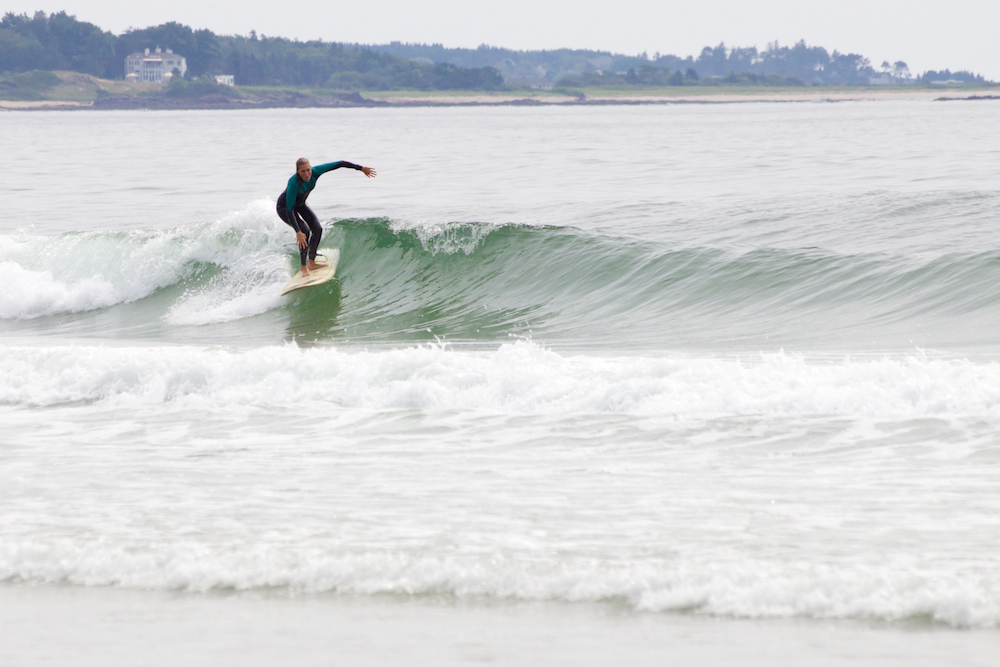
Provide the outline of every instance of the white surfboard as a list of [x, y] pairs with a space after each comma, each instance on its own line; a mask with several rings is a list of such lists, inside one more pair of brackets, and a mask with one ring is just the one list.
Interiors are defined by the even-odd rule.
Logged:
[[300, 269], [285, 286], [280, 295], [284, 295], [295, 290], [307, 287], [315, 286], [326, 282], [334, 277], [339, 256], [339, 249], [329, 250], [326, 258], [318, 256], [316, 262], [322, 265], [320, 269], [310, 271], [308, 276], [303, 276]]

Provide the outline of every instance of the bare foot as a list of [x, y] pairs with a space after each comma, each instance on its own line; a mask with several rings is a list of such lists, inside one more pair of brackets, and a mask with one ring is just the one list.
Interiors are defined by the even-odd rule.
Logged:
[[310, 275], [307, 266], [302, 266], [300, 272], [303, 277], [306, 277]]
[[308, 266], [308, 270], [318, 270], [322, 268], [325, 268], [329, 265], [313, 261], [309, 261]]

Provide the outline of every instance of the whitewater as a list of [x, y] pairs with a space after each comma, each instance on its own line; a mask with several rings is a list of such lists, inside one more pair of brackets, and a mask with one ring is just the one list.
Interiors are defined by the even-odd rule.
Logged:
[[[287, 605], [305, 645], [320, 647], [306, 613], [375, 637], [388, 612], [408, 647], [399, 654], [354, 653], [355, 662], [396, 664], [413, 650], [440, 665], [490, 659], [506, 664], [607, 664], [602, 653], [560, 645], [538, 654], [533, 632], [580, 623], [580, 647], [609, 631], [673, 638], [671, 646], [727, 628], [734, 652], [712, 658], [691, 648], [702, 664], [723, 664], [769, 633], [802, 662], [826, 622], [872, 652], [846, 656], [831, 647], [824, 664], [898, 664], [871, 656], [898, 653], [900, 664], [933, 664], [940, 653], [985, 666], [1000, 648], [1000, 491], [1000, 142], [994, 101], [945, 104], [907, 101], [551, 108], [475, 108], [64, 113], [6, 113], [0, 149], [0, 540], [0, 621], [18, 623], [15, 608], [53, 619], [76, 603], [106, 610], [92, 630], [133, 656], [120, 604], [147, 618], [180, 603], [209, 620], [217, 603], [261, 630], [275, 605]], [[340, 250], [337, 278], [326, 285], [279, 297], [298, 260], [290, 230], [274, 214], [274, 200], [302, 155], [317, 163], [345, 159], [378, 169], [375, 181], [340, 170], [324, 175], [309, 201], [324, 225], [323, 248]], [[425, 632], [426, 614], [474, 635], [479, 623], [509, 628], [510, 653], [478, 635], [486, 653], [437, 651]], [[631, 664], [654, 664], [670, 651], [632, 638]], [[5, 656], [24, 665], [45, 658], [25, 645]], [[230, 664], [257, 664], [237, 649]], [[310, 129], [289, 140], [292, 125]]]

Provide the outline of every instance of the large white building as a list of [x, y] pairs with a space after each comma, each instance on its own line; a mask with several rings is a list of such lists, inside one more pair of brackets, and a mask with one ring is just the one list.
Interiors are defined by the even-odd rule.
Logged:
[[183, 77], [186, 71], [186, 60], [182, 55], [174, 54], [170, 48], [163, 51], [158, 46], [152, 54], [148, 48], [142, 53], [136, 52], [127, 57], [125, 63], [125, 73], [126, 79], [148, 82], [166, 83], [171, 79], [173, 70], [177, 69]]

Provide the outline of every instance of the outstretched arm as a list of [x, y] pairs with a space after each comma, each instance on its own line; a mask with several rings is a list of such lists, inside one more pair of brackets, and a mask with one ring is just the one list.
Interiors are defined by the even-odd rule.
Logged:
[[360, 171], [370, 178], [376, 177], [376, 171], [370, 167], [366, 167], [345, 161], [339, 161], [337, 162], [324, 164], [313, 167], [313, 173], [317, 177], [327, 172], [340, 168], [351, 168]]

